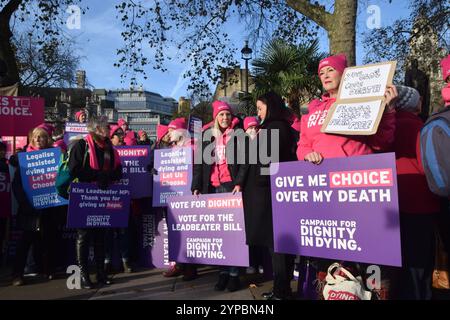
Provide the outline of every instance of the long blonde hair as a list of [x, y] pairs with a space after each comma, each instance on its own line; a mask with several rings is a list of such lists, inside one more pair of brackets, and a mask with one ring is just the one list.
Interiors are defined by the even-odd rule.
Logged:
[[36, 147], [34, 144], [34, 138], [39, 135], [47, 137], [46, 138], [46, 142], [47, 140], [46, 147], [50, 147], [52, 145], [52, 141], [47, 131], [42, 128], [38, 127], [37, 127], [33, 129], [30, 134], [30, 141], [29, 143], [35, 147]]

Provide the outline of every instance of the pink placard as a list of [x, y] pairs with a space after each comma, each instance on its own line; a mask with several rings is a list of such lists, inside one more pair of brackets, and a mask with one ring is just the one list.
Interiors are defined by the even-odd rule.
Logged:
[[3, 123], [0, 127], [0, 136], [27, 136], [29, 131], [33, 128], [44, 122], [44, 105], [45, 103], [43, 98], [6, 96], [0, 96], [0, 123]]

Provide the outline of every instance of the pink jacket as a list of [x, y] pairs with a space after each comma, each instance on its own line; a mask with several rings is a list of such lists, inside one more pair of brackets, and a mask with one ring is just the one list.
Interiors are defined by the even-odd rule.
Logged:
[[380, 123], [377, 133], [371, 136], [346, 136], [322, 133], [320, 130], [324, 122], [330, 108], [336, 99], [324, 95], [321, 100], [317, 99], [312, 101], [308, 106], [309, 113], [301, 117], [301, 127], [300, 138], [297, 149], [297, 159], [304, 160], [305, 156], [314, 151], [319, 153], [325, 158], [346, 157], [370, 154], [379, 151], [388, 151], [392, 146], [394, 141], [395, 125], [395, 111], [389, 112], [384, 114]]

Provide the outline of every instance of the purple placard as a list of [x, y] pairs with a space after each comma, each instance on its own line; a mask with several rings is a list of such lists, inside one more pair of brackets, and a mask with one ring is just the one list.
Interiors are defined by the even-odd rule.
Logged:
[[120, 185], [112, 185], [106, 190], [99, 189], [96, 184], [90, 183], [72, 183], [71, 186], [69, 201], [69, 208], [67, 222], [67, 228], [104, 228], [127, 227], [130, 208], [130, 193], [127, 187]]
[[222, 193], [224, 194], [209, 194], [194, 196], [173, 197], [168, 199], [168, 209], [169, 257], [170, 261], [210, 265], [243, 266], [249, 266], [248, 246], [246, 244], [242, 194]]
[[141, 215], [140, 244], [140, 265], [146, 267], [165, 268], [169, 268], [168, 234], [166, 219], [164, 218], [162, 208], [157, 208], [155, 213], [145, 213]]
[[153, 176], [153, 207], [163, 207], [167, 206], [167, 198], [175, 196], [185, 196], [191, 194], [192, 170], [192, 147], [184, 147], [182, 148], [178, 148], [155, 150], [154, 155], [154, 168], [157, 170], [158, 174]]
[[278, 172], [271, 177], [274, 239], [275, 251], [280, 252], [332, 259], [397, 266], [401, 266], [401, 251], [395, 153], [382, 154], [343, 158], [325, 159], [322, 164], [316, 165], [306, 162], [292, 162], [270, 165], [273, 174], [278, 166]]
[[74, 140], [81, 139], [85, 137], [88, 133], [87, 127], [87, 123], [71, 122], [67, 122], [65, 128], [64, 138], [64, 142], [68, 145]]
[[152, 196], [152, 175], [147, 170], [147, 166], [151, 163], [150, 152], [150, 146], [120, 146], [115, 148], [119, 153], [122, 166], [122, 170], [123, 176], [120, 183], [126, 186], [130, 189], [131, 197], [133, 199], [137, 199]]

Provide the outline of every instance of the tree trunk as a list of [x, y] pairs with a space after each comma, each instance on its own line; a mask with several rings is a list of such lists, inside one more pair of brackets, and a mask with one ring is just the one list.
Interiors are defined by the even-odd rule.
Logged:
[[330, 50], [331, 54], [337, 54], [342, 53], [346, 54], [349, 66], [356, 65], [356, 56], [355, 52], [356, 40], [356, 28], [357, 6], [357, 0], [335, 0], [335, 11], [327, 24], [328, 28]]
[[317, 4], [313, 4], [307, 0], [286, 0], [287, 5], [315, 22], [328, 32], [330, 52], [332, 54], [344, 53], [347, 57], [348, 63], [350, 65], [355, 65], [356, 61], [355, 47], [356, 43], [356, 30], [357, 0], [335, 0], [333, 15], [326, 11], [324, 7]]
[[13, 14], [18, 8], [22, 0], [10, 0], [4, 7], [0, 14], [0, 58], [4, 60], [7, 66], [8, 70], [8, 75], [11, 80], [15, 82], [20, 82], [20, 78], [15, 55], [11, 42], [12, 34], [10, 27], [10, 20]]

